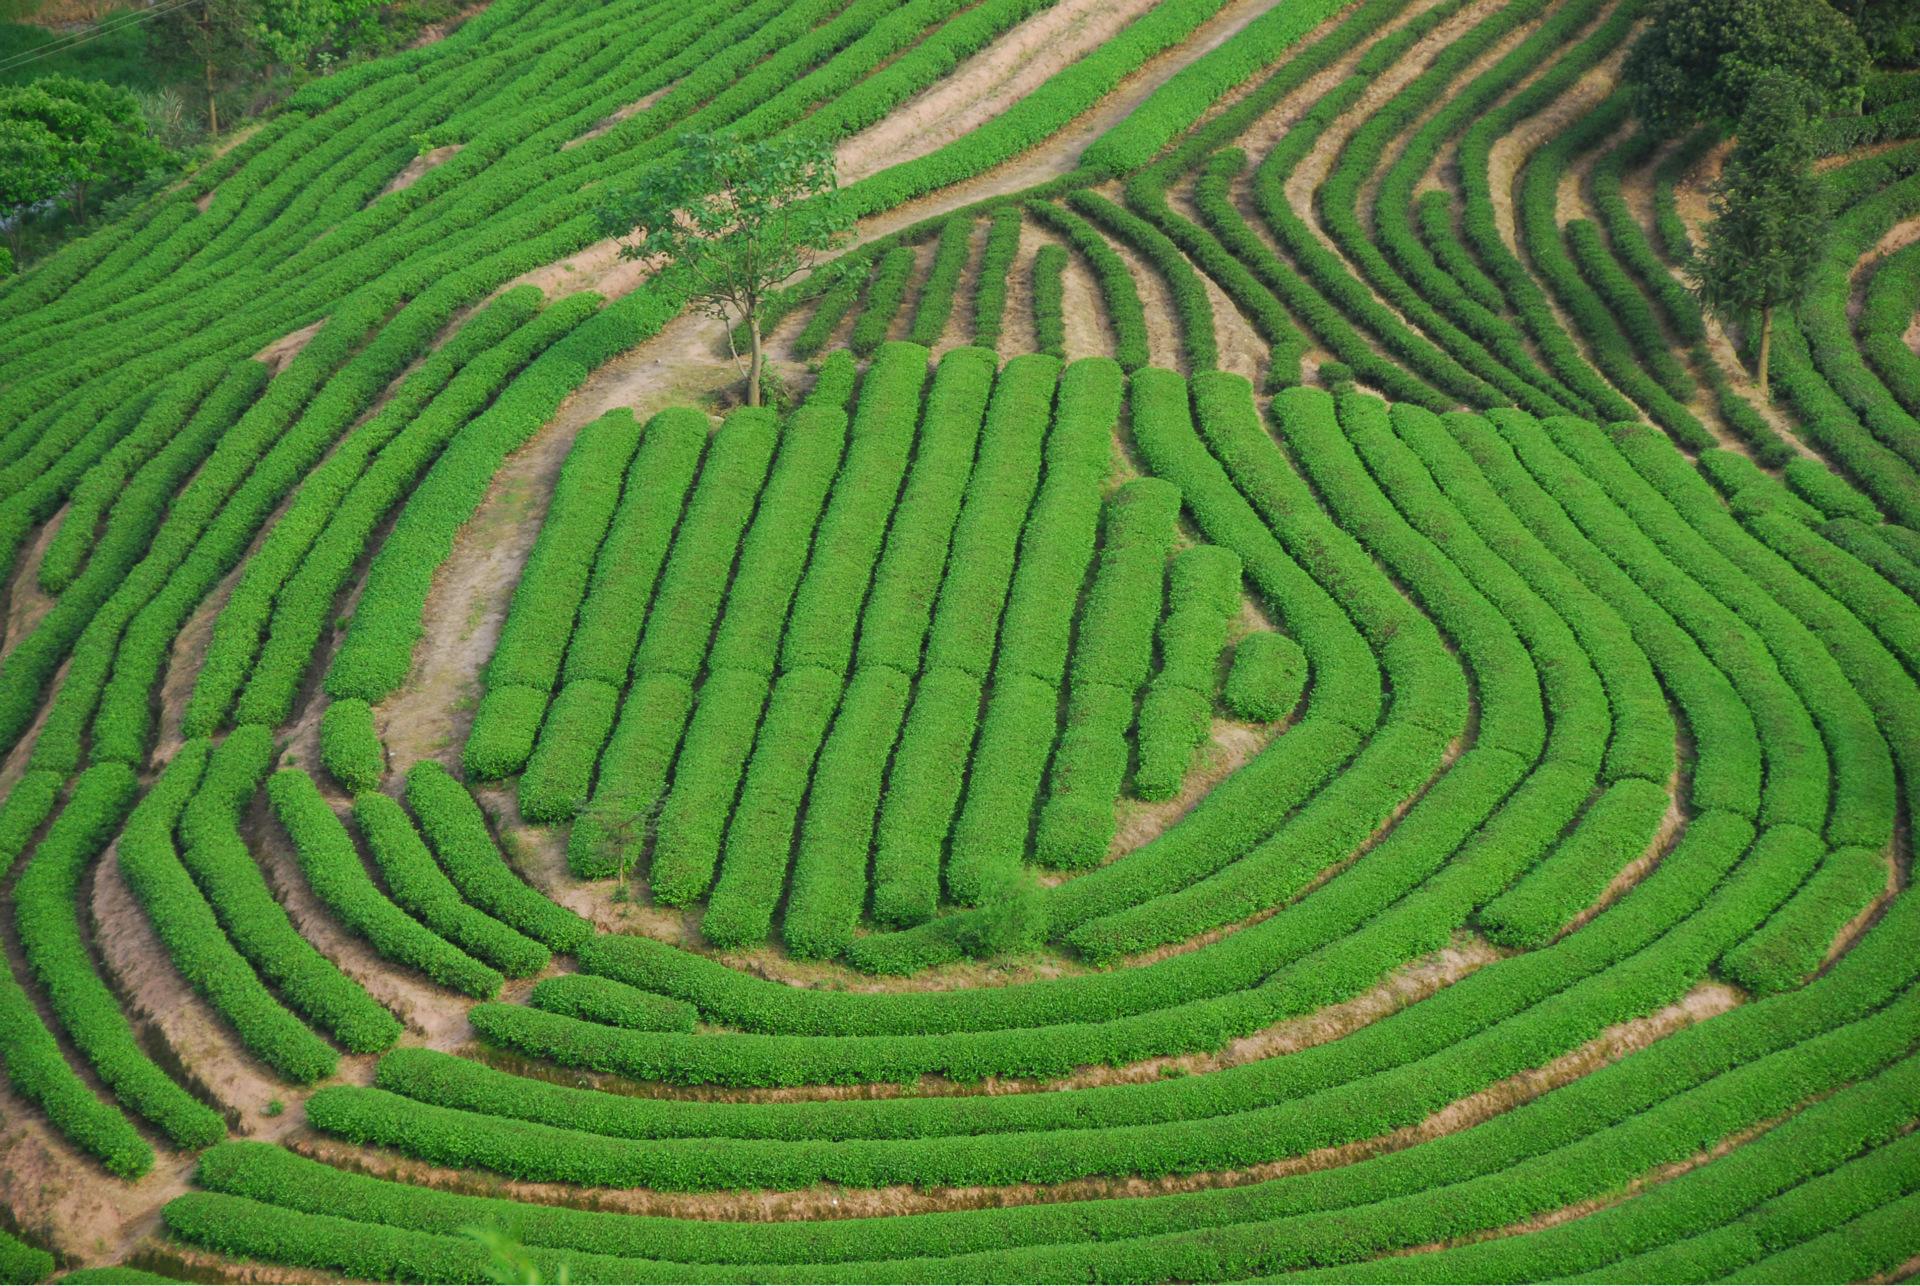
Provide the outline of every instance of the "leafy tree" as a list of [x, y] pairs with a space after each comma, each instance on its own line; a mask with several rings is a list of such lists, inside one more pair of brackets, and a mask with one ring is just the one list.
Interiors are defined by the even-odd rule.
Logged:
[[1703, 120], [1739, 121], [1757, 78], [1770, 72], [1786, 73], [1807, 84], [1822, 108], [1837, 109], [1855, 107], [1868, 64], [1866, 49], [1850, 21], [1823, 0], [1658, 0], [1646, 29], [1630, 51], [1625, 68], [1637, 115], [1654, 130], [1675, 131]]
[[1851, 0], [1848, 12], [1874, 60], [1887, 66], [1908, 68], [1920, 66], [1920, 8], [1910, 0]]
[[27, 222], [37, 207], [60, 197], [78, 177], [74, 155], [63, 139], [39, 119], [0, 117], [0, 213], [13, 261], [21, 260]]
[[825, 142], [802, 138], [750, 141], [730, 135], [684, 135], [673, 158], [650, 170], [636, 186], [611, 194], [598, 213], [603, 231], [622, 240], [621, 257], [636, 260], [655, 259], [684, 268], [692, 280], [692, 303], [730, 326], [736, 319], [747, 327], [750, 345], [747, 380], [747, 404], [760, 406], [764, 350], [760, 319], [767, 294], [811, 265], [816, 255], [836, 244], [850, 224], [831, 200], [819, 199], [836, 187], [833, 155]]
[[1706, 231], [1706, 245], [1688, 269], [1703, 306], [1720, 317], [1743, 320], [1758, 312], [1761, 320], [1756, 373], [1763, 396], [1767, 391], [1773, 309], [1796, 298], [1818, 259], [1827, 225], [1825, 194], [1813, 171], [1815, 150], [1810, 133], [1809, 91], [1792, 77], [1778, 72], [1756, 78], [1738, 130], [1736, 145], [1712, 194], [1713, 218]]
[[[148, 122], [137, 97], [126, 89], [101, 81], [56, 75], [35, 80], [27, 91], [42, 93], [54, 101], [77, 134], [69, 142], [78, 171], [68, 194], [75, 219], [85, 219], [87, 195], [95, 186], [135, 182], [170, 162], [170, 153], [150, 136]], [[5, 95], [0, 95], [0, 115], [12, 115]]]

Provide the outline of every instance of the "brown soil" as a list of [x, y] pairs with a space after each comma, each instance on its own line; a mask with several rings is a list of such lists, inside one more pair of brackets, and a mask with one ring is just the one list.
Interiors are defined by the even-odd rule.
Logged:
[[273, 374], [280, 374], [305, 347], [324, 325], [327, 319], [323, 318], [307, 326], [294, 331], [267, 345], [254, 355], [252, 359], [267, 365]]
[[31, 541], [22, 545], [15, 563], [11, 581], [4, 589], [4, 598], [0, 601], [0, 658], [4, 658], [20, 640], [32, 632], [51, 609], [56, 599], [40, 588], [37, 575], [45, 553], [68, 512], [64, 506], [36, 530]]
[[434, 148], [410, 160], [381, 191], [375, 198], [410, 187], [430, 170], [444, 163], [460, 150], [461, 144], [453, 143]]
[[1865, 294], [1874, 274], [1887, 257], [1920, 240], [1920, 217], [1916, 217], [1895, 224], [1853, 267], [1849, 291], [1848, 314], [1850, 322], [1857, 324], [1864, 307]]
[[1152, 0], [1064, 0], [1014, 27], [922, 92], [886, 115], [883, 119], [841, 143], [837, 151], [839, 177], [842, 185], [929, 152], [972, 132], [1039, 88], [1049, 77], [1113, 39], [1133, 21], [1154, 7]]
[[522, 566], [543, 520], [555, 479], [579, 429], [608, 410], [628, 406], [643, 420], [668, 405], [700, 402], [737, 379], [737, 369], [703, 352], [716, 326], [703, 317], [683, 315], [653, 340], [603, 365], [542, 429], [506, 461], [472, 519], [459, 531], [454, 550], [435, 576], [423, 619], [424, 632], [407, 685], [381, 706], [380, 718], [396, 773], [422, 758], [437, 758], [454, 769], [482, 689], [480, 677], [492, 652]]

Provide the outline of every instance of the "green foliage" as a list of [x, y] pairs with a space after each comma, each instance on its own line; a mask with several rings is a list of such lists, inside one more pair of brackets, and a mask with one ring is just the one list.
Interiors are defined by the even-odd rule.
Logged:
[[1714, 188], [1706, 245], [1688, 268], [1704, 307], [1725, 319], [1738, 319], [1758, 310], [1763, 316], [1758, 376], [1763, 390], [1767, 387], [1767, 351], [1772, 309], [1797, 297], [1821, 254], [1825, 231], [1825, 193], [1813, 172], [1804, 90], [1779, 73], [1755, 78], [1741, 115], [1735, 148]]
[[1031, 270], [1031, 291], [1036, 348], [1041, 354], [1063, 359], [1065, 339], [1063, 307], [1064, 273], [1068, 263], [1067, 250], [1055, 244], [1044, 244], [1036, 251]]
[[519, 685], [549, 691], [558, 679], [567, 640], [622, 492], [622, 480], [635, 456], [642, 430], [630, 411], [620, 407], [582, 427], [564, 463], [539, 533], [522, 574], [486, 672], [488, 685]]
[[1004, 320], [1007, 282], [1019, 247], [1021, 223], [1021, 206], [1005, 205], [995, 209], [989, 219], [985, 243], [976, 281], [975, 312], [973, 333], [974, 343], [990, 349], [997, 348]]
[[[333, 1074], [338, 1055], [269, 991], [239, 948], [266, 936], [260, 930], [231, 940], [174, 847], [173, 830], [207, 767], [208, 747], [206, 741], [188, 741], [132, 812], [117, 845], [119, 869], [181, 975], [232, 1027], [248, 1049], [287, 1079], [303, 1084]], [[348, 1028], [368, 1050], [384, 1047], [399, 1035], [399, 1023], [361, 994], [362, 1025]], [[340, 977], [332, 989], [310, 965], [301, 990], [288, 992], [290, 1005], [330, 990], [344, 998], [348, 984]], [[284, 965], [278, 976], [288, 983], [302, 975]]]
[[774, 686], [727, 828], [719, 875], [701, 923], [701, 933], [716, 946], [727, 949], [761, 943], [769, 931], [774, 910], [784, 888], [801, 805], [818, 752], [840, 699], [841, 675], [802, 666], [782, 674]]
[[1852, 24], [1823, 0], [1658, 0], [1624, 67], [1632, 89], [1636, 114], [1658, 131], [1673, 132], [1706, 119], [1737, 121], [1747, 112], [1760, 80], [1782, 74], [1803, 84], [1823, 107], [1842, 109], [1856, 105], [1867, 68], [1867, 52]]
[[1091, 224], [1068, 211], [1047, 202], [1029, 202], [1025, 208], [1029, 214], [1064, 235], [1073, 248], [1091, 265], [1098, 279], [1121, 364], [1127, 371], [1146, 365], [1150, 359], [1146, 319], [1130, 267]]
[[463, 900], [460, 890], [435, 861], [401, 805], [387, 795], [369, 791], [355, 797], [353, 815], [386, 887], [396, 903], [433, 931], [512, 977], [527, 977], [542, 971], [551, 960], [547, 948]]
[[100, 765], [77, 778], [68, 801], [21, 871], [13, 889], [15, 921], [28, 967], [44, 989], [57, 1020], [103, 1082], [126, 1108], [153, 1123], [176, 1147], [203, 1147], [224, 1137], [227, 1128], [220, 1115], [191, 1096], [146, 1054], [121, 1010], [119, 1001], [96, 971], [83, 936], [78, 899], [87, 867], [97, 858], [133, 804], [138, 788], [131, 771], [120, 765]]
[[949, 323], [961, 279], [970, 257], [972, 237], [976, 221], [972, 217], [956, 215], [942, 224], [930, 270], [917, 301], [908, 338], [912, 342], [930, 346], [939, 342]]
[[864, 305], [847, 342], [854, 353], [866, 358], [885, 340], [904, 301], [908, 282], [917, 264], [917, 255], [913, 246], [900, 245], [886, 251], [868, 284]]
[[1213, 545], [1198, 545], [1175, 554], [1168, 568], [1167, 609], [1156, 630], [1160, 664], [1142, 699], [1138, 735], [1139, 762], [1134, 777], [1134, 792], [1142, 799], [1165, 800], [1177, 793], [1195, 748], [1207, 738], [1218, 671], [1229, 623], [1240, 613], [1241, 561], [1230, 551]]
[[497, 994], [502, 982], [501, 973], [473, 958], [407, 914], [372, 881], [343, 823], [304, 772], [285, 768], [270, 778], [267, 793], [275, 814], [292, 841], [301, 867], [318, 898], [353, 932], [367, 940], [377, 953], [397, 964], [416, 968], [437, 982], [480, 999]]
[[[252, 725], [237, 729], [207, 757], [205, 773], [179, 819], [181, 875], [199, 887], [225, 935], [263, 981], [272, 985], [290, 1007], [333, 1034], [348, 1050], [368, 1052], [390, 1046], [402, 1030], [398, 1021], [300, 934], [270, 888], [237, 829], [242, 812], [251, 803], [269, 769], [273, 752], [271, 733]], [[175, 897], [168, 911], [179, 916], [182, 930], [198, 930], [205, 922], [161, 850], [153, 854], [158, 873], [156, 895]], [[223, 953], [214, 948], [202, 961], [208, 969], [218, 965], [221, 972], [206, 979], [207, 985], [233, 986]], [[317, 1065], [310, 1032], [307, 1041], [291, 1043], [289, 1053], [308, 1067]], [[332, 1071], [332, 1052], [327, 1050], [324, 1070], [296, 1078], [309, 1081]], [[287, 1042], [283, 1033], [273, 1032], [276, 1041]]]
[[371, 709], [363, 700], [346, 699], [330, 703], [322, 717], [320, 731], [320, 755], [322, 764], [337, 783], [351, 794], [377, 789], [385, 775], [385, 749], [379, 738]]
[[1298, 704], [1307, 679], [1307, 659], [1297, 643], [1281, 634], [1262, 630], [1244, 637], [1234, 646], [1232, 664], [1221, 694], [1224, 702], [1239, 717], [1256, 722], [1272, 722], [1288, 716]]
[[884, 665], [857, 670], [847, 687], [822, 749], [800, 828], [788, 898], [781, 924], [781, 935], [790, 952], [804, 959], [836, 956], [849, 944], [865, 904], [868, 885], [868, 855], [880, 806], [886, 764], [906, 714], [910, 682], [907, 676]]
[[55, 1265], [52, 1255], [19, 1239], [8, 1232], [0, 1231], [0, 1278], [16, 1282], [40, 1282], [53, 1274]]
[[421, 759], [407, 773], [406, 797], [437, 860], [467, 902], [556, 951], [573, 950], [591, 934], [591, 924], [577, 914], [554, 903], [524, 882], [506, 863], [489, 830], [486, 817], [467, 790], [433, 759]]
[[537, 1009], [634, 1030], [692, 1032], [698, 1014], [691, 1005], [639, 989], [613, 979], [589, 974], [562, 974], [539, 981], [529, 995], [529, 1003]]
[[[836, 174], [830, 143], [808, 132], [757, 139], [745, 134], [683, 133], [668, 159], [650, 166], [636, 184], [601, 194], [595, 216], [603, 234], [619, 238], [622, 258], [659, 261], [683, 271], [690, 281], [688, 300], [724, 323], [742, 322], [749, 330], [752, 357], [747, 375], [747, 404], [761, 403], [762, 311], [768, 294], [812, 265], [815, 256], [837, 244], [852, 222], [828, 196], [836, 189]], [[890, 297], [897, 309], [901, 280]]]

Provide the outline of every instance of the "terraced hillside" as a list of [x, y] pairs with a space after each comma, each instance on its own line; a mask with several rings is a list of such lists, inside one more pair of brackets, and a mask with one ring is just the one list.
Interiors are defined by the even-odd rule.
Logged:
[[[0, 1275], [10, 1281], [1907, 1280], [1920, 1268], [1920, 906], [1909, 890], [1920, 754], [1920, 74], [1876, 73], [1859, 111], [1818, 125], [1834, 222], [1811, 287], [1774, 321], [1772, 396], [1747, 375], [1752, 336], [1706, 316], [1683, 280], [1729, 141], [1642, 133], [1621, 80], [1644, 0], [493, 0], [442, 40], [319, 78], [174, 191], [0, 285], [0, 944]], [[785, 408], [736, 407], [727, 333], [687, 304], [688, 278], [620, 257], [594, 215], [605, 187], [713, 129], [831, 144], [852, 241], [778, 297], [770, 342]]]

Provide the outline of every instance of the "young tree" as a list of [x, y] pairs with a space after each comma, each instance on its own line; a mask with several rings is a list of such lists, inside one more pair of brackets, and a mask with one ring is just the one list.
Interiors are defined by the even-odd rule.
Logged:
[[258, 0], [196, 0], [194, 4], [165, 6], [157, 10], [151, 27], [155, 49], [166, 61], [189, 64], [201, 75], [204, 87], [209, 135], [217, 139], [220, 132], [218, 96], [228, 77], [257, 58], [261, 18]]
[[1855, 106], [1868, 66], [1867, 52], [1851, 21], [1823, 0], [1658, 0], [1646, 28], [1629, 53], [1625, 68], [1637, 116], [1651, 128], [1670, 133], [1705, 120], [1739, 121], [1757, 77], [1770, 73], [1787, 73], [1805, 83], [1815, 94], [1820, 107], [1831, 110]]
[[590, 822], [597, 841], [598, 855], [614, 868], [616, 879], [616, 900], [624, 900], [629, 894], [629, 880], [634, 862], [645, 845], [651, 828], [652, 816], [614, 801], [614, 803], [589, 803], [582, 813], [583, 819]]
[[1773, 309], [1796, 298], [1818, 259], [1827, 224], [1824, 191], [1813, 171], [1814, 149], [1809, 128], [1809, 92], [1792, 77], [1776, 72], [1755, 79], [1739, 128], [1736, 145], [1712, 194], [1712, 220], [1706, 229], [1706, 244], [1687, 271], [1704, 306], [1718, 317], [1743, 320], [1758, 312], [1760, 320], [1756, 374], [1763, 396], [1767, 395]]
[[673, 158], [651, 169], [635, 187], [613, 193], [597, 213], [604, 232], [621, 240], [621, 257], [636, 260], [656, 258], [685, 270], [691, 279], [693, 304], [730, 325], [743, 322], [748, 332], [747, 404], [760, 406], [764, 350], [761, 322], [767, 294], [811, 265], [817, 254], [835, 245], [850, 224], [831, 200], [819, 199], [837, 186], [832, 152], [823, 142], [802, 138], [755, 141], [721, 135], [684, 135]]

